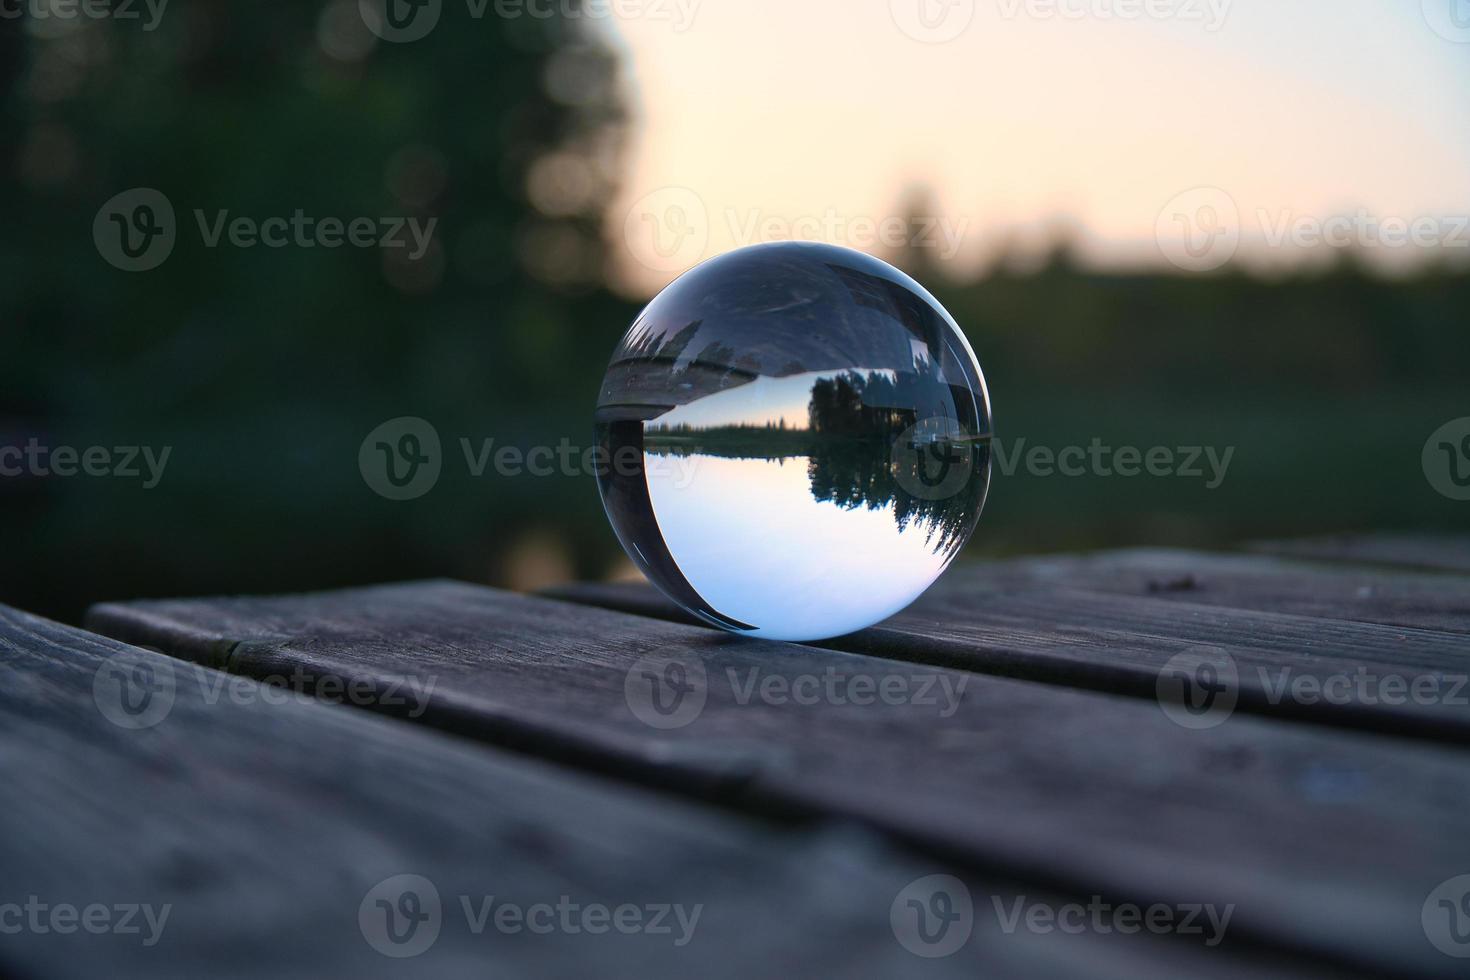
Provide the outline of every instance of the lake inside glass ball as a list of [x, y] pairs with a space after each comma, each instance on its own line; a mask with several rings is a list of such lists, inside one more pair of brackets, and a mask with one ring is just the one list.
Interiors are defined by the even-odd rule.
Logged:
[[705, 262], [671, 284], [646, 307], [616, 348], [602, 386], [596, 416], [598, 444], [606, 454], [598, 481], [609, 520], [631, 560], [668, 597], [708, 624], [766, 639], [811, 640], [842, 635], [879, 622], [906, 607], [934, 582], [969, 540], [989, 487], [991, 415], [984, 378], [972, 350], [953, 319], [923, 287], [893, 266], [860, 252], [817, 243], [775, 243], [744, 248]]

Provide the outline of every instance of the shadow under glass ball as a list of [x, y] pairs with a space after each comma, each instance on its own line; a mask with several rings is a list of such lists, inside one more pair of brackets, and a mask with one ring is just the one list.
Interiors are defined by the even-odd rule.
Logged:
[[931, 585], [970, 538], [989, 487], [991, 415], [983, 374], [963, 334], [937, 301], [914, 280], [878, 259], [848, 249], [809, 243], [778, 243], [745, 248], [708, 261], [671, 284], [646, 307], [616, 348], [603, 383], [596, 413], [597, 439], [609, 463], [598, 475], [607, 514], [626, 552], [651, 582], [691, 613], [725, 629], [770, 639], [809, 640], [841, 635], [871, 625], [903, 609]]

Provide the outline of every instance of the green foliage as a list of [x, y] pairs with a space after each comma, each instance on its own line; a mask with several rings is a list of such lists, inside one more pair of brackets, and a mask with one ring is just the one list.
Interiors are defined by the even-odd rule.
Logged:
[[[9, 561], [0, 582], [6, 600], [74, 617], [89, 598], [208, 590], [273, 589], [430, 574], [496, 579], [515, 532], [542, 527], [603, 534], [593, 491], [574, 479], [520, 482], [468, 476], [458, 439], [537, 444], [568, 435], [585, 446], [597, 376], [629, 316], [626, 306], [590, 284], [601, 275], [600, 212], [612, 185], [592, 154], [616, 150], [621, 118], [606, 47], [562, 22], [468, 18], [465, 7], [447, 4], [439, 29], [415, 44], [372, 43], [352, 3], [271, 6], [193, 0], [173, 7], [154, 33], [120, 22], [77, 22], [57, 37], [9, 21], [0, 35], [0, 70], [7, 74], [0, 139], [8, 163], [0, 257], [0, 442], [173, 446], [167, 478], [151, 491], [117, 479], [0, 480]], [[436, 217], [435, 247], [417, 264], [378, 248], [207, 248], [195, 213], [265, 220], [302, 209], [312, 217]], [[445, 440], [445, 475], [432, 496], [407, 504], [377, 498], [357, 471], [357, 445], [377, 423], [403, 414], [430, 419]], [[178, 243], [165, 263], [150, 272], [124, 273], [103, 262], [91, 237], [94, 215], [111, 196], [135, 186], [162, 190], [177, 211]], [[577, 159], [590, 185], [578, 207], [551, 219], [535, 212], [526, 193], [528, 171], [552, 151]], [[320, 40], [333, 24], [372, 46], [358, 61], [328, 57]], [[549, 84], [553, 71], [580, 80], [580, 88]]]

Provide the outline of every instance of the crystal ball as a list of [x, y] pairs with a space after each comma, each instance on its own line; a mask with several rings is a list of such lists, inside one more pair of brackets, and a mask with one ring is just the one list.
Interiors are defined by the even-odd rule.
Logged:
[[602, 385], [596, 413], [600, 493], [612, 527], [631, 560], [660, 591], [699, 619], [728, 630], [768, 639], [811, 640], [837, 636], [872, 625], [903, 609], [930, 586], [969, 540], [989, 488], [991, 417], [987, 387], [974, 353], [955, 321], [921, 285], [889, 264], [863, 253], [823, 244], [786, 242], [746, 247], [704, 262], [668, 286], [642, 311], [615, 350]]

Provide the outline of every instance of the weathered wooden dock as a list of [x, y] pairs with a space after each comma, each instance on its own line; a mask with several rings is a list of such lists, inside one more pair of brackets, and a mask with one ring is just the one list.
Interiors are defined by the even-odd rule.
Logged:
[[[0, 970], [15, 976], [284, 976], [1463, 977], [1470, 957], [1470, 540], [1378, 536], [1263, 545], [1231, 554], [1144, 550], [960, 564], [911, 609], [877, 627], [815, 646], [754, 642], [696, 625], [646, 586], [584, 584], [533, 597], [443, 580], [296, 596], [133, 602], [95, 606], [82, 631], [6, 610], [0, 623]], [[129, 904], [138, 933], [117, 928]]]

